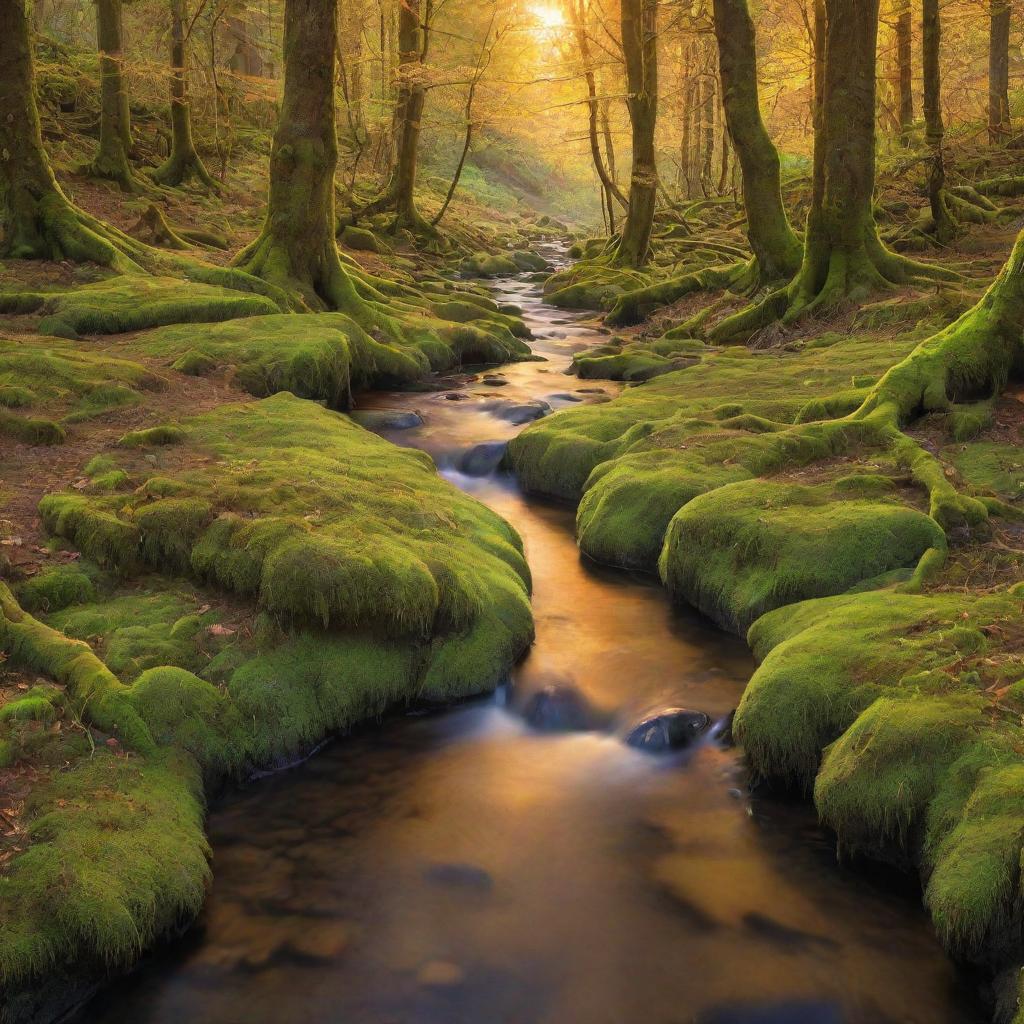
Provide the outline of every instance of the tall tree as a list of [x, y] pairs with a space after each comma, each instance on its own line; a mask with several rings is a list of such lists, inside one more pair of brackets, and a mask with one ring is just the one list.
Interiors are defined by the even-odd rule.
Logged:
[[915, 262], [888, 250], [880, 240], [873, 212], [875, 169], [876, 54], [879, 0], [822, 0], [823, 23], [818, 24], [824, 39], [824, 67], [816, 112], [811, 205], [806, 226], [803, 258], [797, 275], [787, 287], [771, 294], [762, 303], [724, 319], [707, 333], [716, 341], [744, 335], [781, 318], [786, 322], [847, 300], [861, 300], [875, 290], [915, 280], [958, 279], [958, 275], [942, 267]]
[[913, 79], [912, 64], [912, 16], [910, 0], [896, 0], [895, 10], [896, 16], [897, 65], [898, 77], [898, 121], [901, 134], [905, 140], [912, 126], [914, 116], [912, 83]]
[[628, 209], [628, 202], [615, 182], [602, 156], [599, 137], [599, 101], [593, 58], [591, 53], [586, 20], [587, 5], [584, 0], [570, 0], [570, 14], [587, 91], [589, 141], [593, 163], [605, 195], [605, 202], [614, 224], [613, 198], [624, 209]]
[[89, 260], [119, 269], [130, 269], [134, 265], [111, 240], [112, 231], [71, 204], [56, 181], [42, 143], [36, 99], [30, 30], [25, 0], [4, 0], [0, 5], [0, 80], [6, 84], [0, 95], [0, 255], [22, 258]]
[[271, 149], [268, 208], [262, 232], [236, 259], [236, 266], [301, 297], [307, 307], [359, 310], [362, 302], [341, 263], [335, 239], [334, 179], [338, 153], [335, 123], [336, 24], [337, 0], [286, 0], [284, 16], [284, 82], [281, 109]]
[[128, 95], [123, 74], [123, 27], [122, 0], [95, 0], [97, 40], [100, 62], [100, 136], [98, 149], [93, 161], [84, 169], [89, 175], [114, 180], [126, 191], [138, 191], [139, 184], [128, 160], [133, 147], [131, 132]]
[[922, 33], [924, 96], [924, 111], [927, 143], [932, 149], [933, 153], [928, 181], [928, 194], [935, 236], [938, 241], [944, 244], [950, 241], [955, 233], [955, 223], [947, 207], [945, 192], [945, 167], [943, 150], [944, 126], [941, 108], [941, 80], [940, 59], [941, 27], [938, 0], [922, 0]]
[[744, 205], [747, 217], [748, 240], [757, 263], [758, 277], [764, 281], [791, 277], [801, 264], [801, 245], [791, 227], [782, 201], [780, 160], [777, 151], [768, 134], [761, 115], [758, 90], [755, 30], [746, 0], [714, 0], [714, 20], [726, 122], [742, 171]]
[[164, 185], [179, 185], [194, 176], [209, 188], [216, 189], [217, 185], [209, 174], [196, 150], [192, 136], [191, 113], [188, 97], [187, 72], [186, 30], [185, 26], [186, 10], [185, 0], [170, 0], [171, 35], [170, 58], [171, 71], [170, 84], [170, 111], [172, 134], [171, 150], [167, 160], [153, 172], [153, 179]]
[[989, 14], [990, 18], [988, 105], [988, 126], [990, 143], [996, 144], [1006, 141], [1010, 133], [1010, 122], [1008, 92], [1009, 46], [1010, 20], [1011, 11], [1010, 0], [990, 0]]
[[628, 212], [615, 255], [615, 263], [635, 267], [643, 266], [648, 260], [656, 205], [658, 178], [656, 162], [655, 137], [658, 104], [657, 25], [657, 0], [621, 0], [621, 21], [622, 43], [626, 69], [627, 103], [631, 124], [632, 144], [632, 165]]
[[417, 209], [415, 192], [422, 121], [427, 92], [424, 69], [429, 50], [431, 28], [432, 0], [399, 0], [398, 21], [398, 95], [394, 121], [397, 141], [388, 185], [381, 196], [358, 211], [359, 216], [390, 210], [395, 212], [394, 229], [405, 228], [421, 235], [436, 235], [436, 229], [424, 219]]

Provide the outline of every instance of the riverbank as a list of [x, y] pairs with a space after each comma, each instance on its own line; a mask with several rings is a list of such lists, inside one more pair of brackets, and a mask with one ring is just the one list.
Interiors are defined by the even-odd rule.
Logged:
[[[827, 331], [810, 324], [745, 347], [716, 347], [687, 332], [649, 326], [576, 356], [581, 376], [629, 378], [633, 369], [650, 378], [604, 406], [560, 413], [530, 427], [510, 445], [510, 461], [526, 489], [578, 503], [577, 534], [581, 551], [601, 563], [656, 571], [674, 599], [695, 606], [724, 628], [747, 638], [760, 663], [735, 716], [736, 735], [757, 774], [813, 793], [820, 816], [837, 834], [840, 852], [863, 854], [917, 868], [937, 932], [950, 953], [996, 973], [1000, 1020], [1020, 1014], [1019, 984], [1024, 895], [1021, 889], [1024, 672], [1019, 646], [1024, 560], [1019, 453], [1024, 404], [1012, 387], [1000, 395], [963, 356], [944, 363], [943, 352], [979, 314], [910, 294], [833, 318]], [[909, 426], [881, 418], [889, 402], [905, 401]], [[928, 390], [920, 401], [888, 396], [915, 387]], [[686, 367], [672, 367], [672, 356], [685, 355]]]

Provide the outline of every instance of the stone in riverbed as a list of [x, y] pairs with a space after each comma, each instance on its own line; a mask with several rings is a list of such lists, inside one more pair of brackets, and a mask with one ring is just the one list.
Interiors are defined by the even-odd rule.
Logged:
[[528, 724], [537, 730], [561, 732], [572, 731], [583, 731], [593, 728], [591, 709], [583, 696], [571, 686], [553, 684], [545, 687], [531, 697], [525, 708], [524, 717]]
[[549, 404], [539, 400], [501, 407], [495, 411], [495, 415], [499, 418], [515, 425], [520, 425], [537, 420], [547, 415], [552, 411]]
[[352, 419], [368, 430], [399, 430], [412, 429], [423, 425], [424, 421], [418, 413], [409, 411], [405, 412], [396, 410], [357, 410], [350, 414]]
[[496, 441], [477, 444], [465, 452], [458, 458], [457, 467], [460, 472], [468, 476], [480, 477], [490, 475], [499, 467], [504, 457], [507, 447], [507, 442], [500, 442]]
[[679, 708], [670, 708], [645, 718], [628, 733], [626, 739], [627, 744], [633, 747], [656, 753], [684, 749], [694, 744], [711, 726], [711, 718], [703, 712]]
[[500, 387], [507, 386], [509, 382], [502, 376], [493, 374], [489, 374], [482, 377], [482, 383], [488, 386], [495, 387]]

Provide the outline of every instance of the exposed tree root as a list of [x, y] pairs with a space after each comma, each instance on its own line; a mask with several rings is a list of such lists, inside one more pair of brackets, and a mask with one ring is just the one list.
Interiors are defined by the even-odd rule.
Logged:
[[862, 245], [852, 252], [834, 249], [821, 269], [815, 261], [806, 259], [800, 272], [788, 286], [772, 292], [759, 302], [721, 320], [707, 332], [708, 339], [717, 343], [744, 340], [758, 330], [778, 321], [789, 326], [804, 317], [837, 307], [848, 301], [858, 301], [871, 294], [891, 287], [940, 281], [960, 281], [961, 274], [947, 268], [913, 260], [885, 249], [872, 227]]

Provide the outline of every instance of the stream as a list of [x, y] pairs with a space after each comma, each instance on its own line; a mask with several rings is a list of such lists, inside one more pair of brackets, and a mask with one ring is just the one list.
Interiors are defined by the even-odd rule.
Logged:
[[[537, 641], [507, 689], [443, 713], [409, 714], [333, 744], [296, 769], [254, 782], [225, 799], [209, 818], [216, 882], [200, 921], [183, 939], [151, 955], [137, 973], [98, 996], [81, 1019], [104, 1024], [637, 1024], [974, 1024], [987, 1018], [934, 939], [912, 882], [883, 870], [837, 865], [833, 842], [804, 804], [750, 792], [740, 753], [706, 739], [684, 754], [655, 755], [626, 746], [623, 733], [651, 710], [682, 705], [720, 719], [735, 707], [754, 666], [746, 647], [687, 611], [673, 610], [654, 580], [583, 563], [574, 544], [572, 510], [524, 497], [512, 478], [493, 469], [502, 442], [522, 428], [510, 408], [540, 399], [556, 410], [580, 401], [605, 401], [618, 386], [565, 375], [573, 353], [596, 342], [594, 325], [543, 303], [539, 284], [517, 278], [493, 282], [497, 300], [520, 306], [545, 360], [447, 378], [439, 392], [367, 395], [366, 408], [421, 414], [424, 424], [384, 436], [429, 451], [447, 477], [507, 518], [522, 534], [533, 575]], [[574, 686], [602, 716], [604, 728], [589, 732], [537, 732], [522, 717], [531, 696], [552, 684]]]

